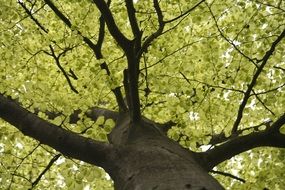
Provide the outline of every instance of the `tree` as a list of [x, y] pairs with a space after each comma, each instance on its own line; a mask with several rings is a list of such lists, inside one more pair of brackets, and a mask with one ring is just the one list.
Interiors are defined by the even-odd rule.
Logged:
[[[284, 176], [285, 134], [285, 99], [284, 94], [285, 78], [284, 29], [285, 2], [281, 0], [238, 0], [161, 1], [125, 0], [62, 1], [42, 0], [1, 1], [1, 56], [0, 115], [1, 119], [0, 136], [0, 189], [116, 189], [120, 190], [149, 189], [163, 190], [176, 189], [281, 189], [285, 188]], [[112, 177], [111, 181], [105, 171]]]

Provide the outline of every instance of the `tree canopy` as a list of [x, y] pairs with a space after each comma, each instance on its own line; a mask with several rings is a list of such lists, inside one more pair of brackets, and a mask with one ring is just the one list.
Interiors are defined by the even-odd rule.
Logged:
[[[56, 148], [45, 145], [44, 134], [61, 131], [56, 128], [44, 130], [45, 122], [74, 133], [81, 137], [87, 137], [108, 146], [110, 142], [108, 135], [115, 127], [117, 114], [129, 110], [132, 122], [141, 117], [147, 120], [154, 121], [168, 136], [185, 148], [195, 152], [209, 154], [208, 166], [211, 174], [227, 189], [285, 189], [285, 125], [285, 40], [285, 2], [281, 0], [192, 0], [167, 0], [163, 1], [153, 0], [79, 0], [0, 0], [0, 79], [0, 123], [0, 189], [79, 189], [90, 190], [113, 189], [113, 182], [100, 164], [94, 164], [86, 158], [80, 160], [81, 152], [77, 155], [65, 154], [65, 147]], [[26, 123], [44, 128], [34, 135], [23, 127]], [[23, 110], [33, 113], [28, 119], [22, 120], [26, 116]], [[81, 150], [80, 145], [74, 142], [75, 149]]]

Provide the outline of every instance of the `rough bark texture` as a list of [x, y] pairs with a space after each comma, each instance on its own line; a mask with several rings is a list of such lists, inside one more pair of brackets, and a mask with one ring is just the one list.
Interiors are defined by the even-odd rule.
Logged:
[[[205, 189], [223, 189], [216, 180], [200, 167], [191, 155], [185, 156], [183, 150], [176, 145], [173, 144], [162, 139], [157, 140], [147, 139], [142, 139], [133, 144], [120, 149], [114, 157], [116, 161], [116, 168], [112, 171], [110, 173], [115, 183], [115, 189], [120, 190], [136, 190], [155, 189], [159, 190], [190, 189], [200, 190]], [[162, 141], [165, 146], [160, 145]]]
[[[129, 116], [123, 114], [120, 118], [120, 127], [113, 131], [112, 136], [116, 136], [116, 132], [120, 137], [124, 133], [126, 141], [115, 141], [114, 150], [110, 156], [109, 160], [113, 163], [108, 170], [109, 173], [114, 181], [116, 190], [170, 190], [174, 189], [181, 190], [187, 189], [198, 190], [206, 189], [213, 190], [223, 189], [223, 187], [211, 176], [199, 164], [195, 159], [194, 153], [181, 147], [178, 143], [171, 140], [165, 136], [157, 129], [155, 125], [143, 120], [139, 129], [134, 132], [128, 131], [129, 127], [131, 125]], [[130, 134], [129, 139], [127, 134]]]

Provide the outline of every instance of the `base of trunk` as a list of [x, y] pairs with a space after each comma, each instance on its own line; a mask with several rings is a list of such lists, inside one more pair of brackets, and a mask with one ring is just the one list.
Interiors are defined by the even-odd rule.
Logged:
[[116, 164], [116, 166], [112, 167], [109, 172], [114, 181], [116, 190], [190, 190], [220, 190], [224, 189], [217, 181], [204, 170], [194, 158], [194, 155], [190, 151], [183, 148], [177, 143], [165, 137], [156, 137], [155, 139], [147, 138], [140, 139], [127, 145], [123, 145], [117, 148], [117, 151], [113, 154], [112, 158]]

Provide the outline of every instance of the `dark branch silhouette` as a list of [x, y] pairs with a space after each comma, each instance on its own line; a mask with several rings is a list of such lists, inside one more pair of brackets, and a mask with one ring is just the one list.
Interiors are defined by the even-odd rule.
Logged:
[[247, 182], [243, 179], [236, 176], [232, 174], [220, 171], [211, 170], [210, 172], [215, 174], [219, 174], [227, 177], [230, 177], [237, 180], [242, 182], [243, 183]]
[[43, 176], [48, 170], [49, 172], [49, 170], [56, 161], [60, 158], [61, 154], [58, 154], [54, 156], [50, 161], [43, 171], [42, 171], [36, 179], [36, 181], [35, 179], [32, 183], [32, 187], [28, 190], [32, 190], [39, 182]]
[[63, 74], [66, 79], [71, 90], [77, 94], [79, 93], [75, 88], [72, 83], [67, 72], [65, 70], [60, 63], [60, 59], [61, 55], [63, 55], [68, 51], [72, 49], [73, 48], [68, 48], [63, 51], [62, 53], [57, 56], [55, 53], [54, 49], [50, 44], [49, 48], [50, 46], [51, 53], [49, 53], [45, 51], [43, 52], [45, 52], [49, 55], [53, 57], [57, 66]]
[[31, 12], [22, 1], [17, 1], [22, 7], [29, 16], [36, 24], [36, 25], [46, 33], [48, 33], [48, 30], [35, 18]]
[[238, 127], [242, 119], [243, 113], [243, 111], [245, 107], [253, 89], [256, 83], [258, 78], [269, 59], [273, 53], [276, 47], [279, 43], [285, 36], [285, 30], [283, 30], [281, 34], [278, 37], [272, 44], [270, 48], [265, 54], [261, 60], [261, 63], [258, 67], [254, 75], [253, 76], [251, 81], [249, 85], [248, 83], [248, 87], [245, 93], [242, 101], [239, 107], [237, 117], [233, 125], [232, 130], [232, 136], [233, 134], [234, 136], [238, 129]]
[[94, 3], [100, 11], [105, 20], [106, 23], [110, 33], [122, 48], [125, 50], [129, 49], [131, 44], [131, 41], [125, 37], [116, 24], [113, 16], [109, 8], [107, 3], [103, 0], [93, 0]]
[[208, 165], [209, 171], [215, 166], [226, 160], [230, 159], [234, 156], [251, 149], [264, 146], [273, 147], [285, 148], [285, 134], [280, 133], [279, 130], [285, 123], [285, 114], [281, 115], [276, 121], [272, 123], [272, 125], [265, 130], [251, 133], [247, 135], [235, 137], [230, 139], [230, 140], [203, 153], [201, 153], [204, 158], [205, 164]]
[[[94, 44], [89, 38], [85, 36], [79, 31], [77, 31], [80, 36], [82, 36], [84, 42], [91, 48], [95, 55], [98, 60], [103, 59], [103, 56], [101, 50], [104, 39], [105, 33], [105, 20], [103, 15], [102, 15], [99, 20], [100, 24], [98, 38], [97, 44]], [[72, 23], [50, 0], [45, 0], [45, 1], [48, 5], [61, 20], [71, 29], [72, 29]], [[113, 89], [112, 90], [116, 98], [119, 108], [119, 110], [123, 112], [127, 111], [127, 107], [124, 102], [122, 93], [121, 92], [120, 87], [117, 87]], [[104, 60], [104, 62], [100, 64], [101, 69], [105, 70], [107, 74], [107, 75], [111, 76], [111, 73], [106, 62]], [[107, 2], [106, 6], [109, 6], [110, 2]]]
[[164, 21], [164, 23], [167, 23], [165, 24], [173, 22], [177, 20], [190, 14], [190, 12], [191, 12], [196, 9], [196, 8], [200, 6], [200, 3], [201, 5], [204, 1], [205, 3], [205, 0], [202, 0], [188, 10], [186, 11], [180, 15], [172, 19]]

